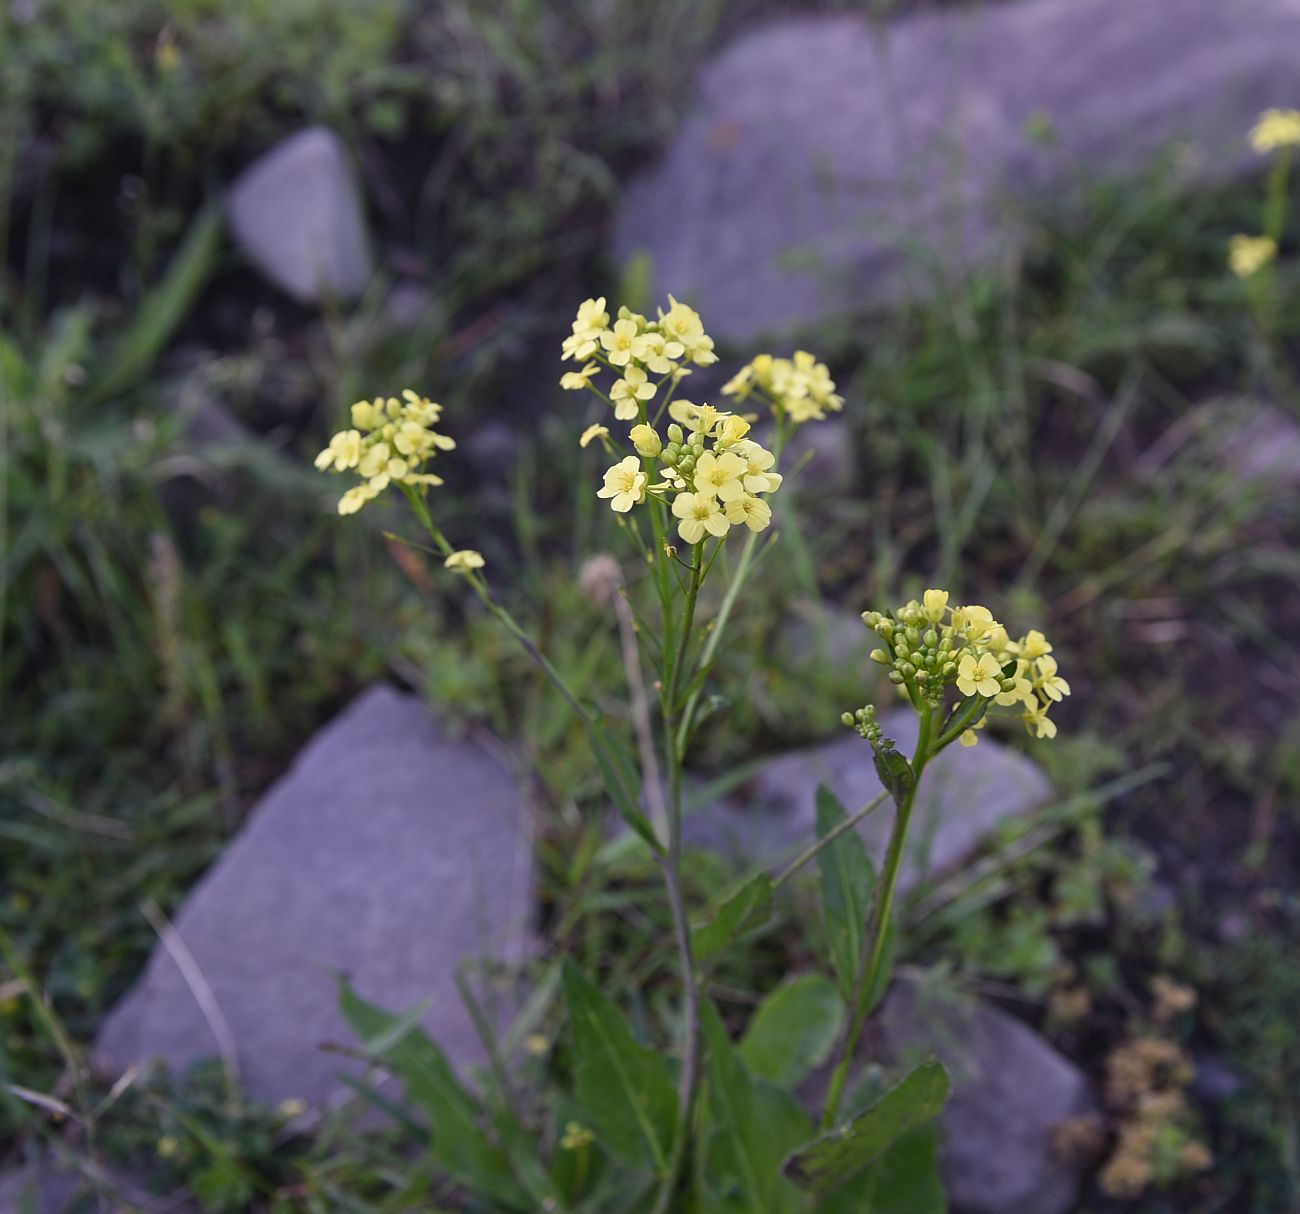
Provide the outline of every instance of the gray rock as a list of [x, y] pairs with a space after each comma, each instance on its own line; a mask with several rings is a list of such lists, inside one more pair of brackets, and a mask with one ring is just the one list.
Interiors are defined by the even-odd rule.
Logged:
[[[367, 691], [310, 742], [287, 775], [267, 793], [218, 863], [206, 874], [175, 918], [175, 926], [229, 1028], [245, 1090], [268, 1103], [298, 1097], [317, 1107], [326, 1103], [340, 1086], [336, 1076], [353, 1065], [319, 1048], [326, 1042], [356, 1044], [337, 1010], [336, 972], [347, 975], [363, 997], [398, 1012], [431, 997], [424, 1024], [462, 1070], [482, 1058], [479, 1043], [452, 979], [461, 959], [487, 954], [510, 963], [527, 953], [532, 915], [532, 875], [529, 818], [514, 779], [500, 761], [475, 745], [446, 738], [416, 698], [382, 686]], [[141, 979], [107, 1017], [96, 1044], [100, 1061], [116, 1070], [154, 1058], [176, 1068], [218, 1053], [218, 1041], [179, 967], [160, 945]]]
[[632, 186], [615, 230], [618, 256], [649, 252], [660, 292], [673, 291], [700, 306], [710, 333], [740, 342], [778, 334], [930, 284], [936, 271], [989, 258], [1020, 236], [1007, 217], [1007, 199], [1060, 200], [1065, 185], [1078, 178], [1136, 172], [1178, 141], [1187, 143], [1180, 163], [1189, 173], [1212, 180], [1257, 163], [1244, 138], [1261, 108], [1295, 104], [1295, 47], [1300, 44], [1300, 2], [1285, 0], [1022, 0], [1013, 4], [946, 7], [875, 25], [856, 15], [792, 18], [743, 36], [704, 66], [698, 79], [698, 102], [659, 165]]
[[899, 983], [892, 989], [873, 1025], [889, 1058], [912, 1061], [936, 1053], [954, 1078], [953, 1092], [943, 1114], [943, 1175], [953, 1209], [971, 1214], [1065, 1214], [1074, 1209], [1080, 1179], [1078, 1171], [1053, 1157], [1052, 1129], [1070, 1118], [1095, 1114], [1097, 1107], [1084, 1074], [1023, 1022], [982, 1001], [940, 1000], [915, 983]]
[[830, 667], [866, 670], [870, 652], [879, 642], [875, 634], [865, 627], [858, 613], [831, 608], [819, 603], [799, 601], [792, 605], [789, 621], [784, 628], [779, 641], [777, 668], [796, 675], [806, 671]]
[[[852, 429], [844, 416], [829, 416], [822, 420], [798, 427], [790, 438], [782, 455], [781, 466], [790, 476], [789, 483], [795, 492], [817, 501], [850, 493], [855, 490], [856, 464]], [[759, 429], [758, 441], [771, 447], [771, 427], [765, 426]]]
[[[824, 782], [852, 813], [881, 792], [870, 745], [846, 730], [843, 739], [778, 757], [761, 770], [748, 786], [728, 801], [701, 811], [686, 822], [686, 836], [692, 843], [729, 852], [743, 863], [770, 862], [774, 867], [815, 838], [815, 791]], [[999, 824], [1037, 808], [1049, 799], [1053, 790], [1044, 772], [1030, 760], [985, 735], [974, 749], [952, 745], [932, 761], [924, 772], [899, 881], [900, 891], [915, 888], [924, 878], [956, 869]], [[886, 849], [891, 817], [887, 804], [866, 819], [860, 829], [870, 855], [879, 863]], [[914, 749], [919, 725], [910, 710], [882, 714], [886, 736], [895, 738], [904, 754]]]
[[1294, 490], [1300, 487], [1300, 419], [1275, 405], [1239, 400], [1227, 411], [1226, 430], [1222, 435], [1223, 462], [1243, 485], [1252, 489], [1275, 490]]
[[323, 127], [310, 127], [286, 138], [246, 169], [230, 189], [227, 204], [232, 231], [244, 251], [269, 280], [303, 304], [330, 297], [348, 300], [362, 293], [374, 271], [366, 233], [362, 201], [346, 148], [337, 135]]

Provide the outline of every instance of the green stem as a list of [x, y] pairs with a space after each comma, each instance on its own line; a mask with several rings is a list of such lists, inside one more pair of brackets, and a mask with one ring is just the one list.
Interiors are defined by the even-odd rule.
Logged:
[[678, 1115], [671, 1152], [654, 1207], [654, 1214], [666, 1214], [680, 1177], [691, 1132], [698, 1094], [700, 1065], [699, 983], [691, 944], [689, 923], [681, 877], [682, 835], [682, 801], [681, 788], [684, 753], [677, 740], [675, 715], [679, 683], [687, 662], [697, 601], [703, 572], [703, 541], [693, 546], [691, 571], [678, 645], [672, 653], [664, 673], [661, 704], [664, 722], [664, 747], [669, 776], [669, 835], [667, 849], [661, 860], [682, 974], [682, 1064], [678, 1092]]
[[926, 703], [921, 710], [920, 734], [912, 762], [913, 778], [910, 789], [899, 804], [889, 842], [874, 911], [875, 935], [867, 964], [859, 973], [850, 1007], [850, 1020], [832, 1079], [821, 1123], [824, 1130], [830, 1130], [837, 1114], [858, 1041], [870, 1011], [870, 999], [879, 981], [891, 925], [898, 879], [904, 854], [909, 823], [924, 767], [929, 758], [934, 709]]

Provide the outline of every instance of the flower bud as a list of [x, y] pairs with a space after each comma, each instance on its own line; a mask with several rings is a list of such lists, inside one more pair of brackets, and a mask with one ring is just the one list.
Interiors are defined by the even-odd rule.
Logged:
[[674, 443], [670, 443], [662, 448], [660, 456], [663, 462], [671, 466], [676, 464], [681, 455], [681, 449], [679, 445]]
[[915, 666], [909, 662], [904, 662], [898, 668], [897, 672], [905, 678], [911, 678], [915, 676], [916, 672]]
[[669, 424], [667, 428], [667, 433], [670, 443], [680, 446], [684, 441], [684, 433], [680, 425], [674, 422]]
[[884, 649], [876, 648], [870, 652], [869, 659], [883, 665], [891, 665], [891, 659]]
[[846, 711], [841, 716], [841, 723], [847, 727], [853, 727], [856, 723], [855, 718], [853, 713]]
[[905, 681], [903, 675], [896, 670], [889, 673], [889, 681], [896, 686], [902, 685]]
[[922, 639], [926, 647], [932, 649], [937, 646], [939, 638], [937, 633], [933, 629], [929, 629], [925, 633]]
[[662, 449], [661, 440], [653, 428], [646, 424], [639, 424], [631, 429], [629, 437], [638, 453], [644, 457], [653, 457], [659, 455]]
[[921, 651], [914, 651], [909, 656], [909, 660], [914, 666], [919, 667], [924, 666], [925, 656]]

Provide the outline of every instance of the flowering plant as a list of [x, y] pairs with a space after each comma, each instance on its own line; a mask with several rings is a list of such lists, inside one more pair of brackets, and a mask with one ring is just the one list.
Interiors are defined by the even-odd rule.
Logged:
[[[442, 482], [427, 467], [454, 444], [436, 431], [440, 407], [413, 392], [353, 405], [352, 422], [318, 457], [318, 466], [362, 478], [338, 501], [341, 514], [354, 513], [393, 485], [401, 490], [445, 561], [546, 672], [585, 726], [613, 804], [661, 869], [681, 984], [677, 1033], [658, 1050], [640, 1041], [614, 1004], [572, 960], [563, 962], [563, 987], [572, 1033], [572, 1089], [545, 1103], [531, 1121], [504, 1107], [485, 1119], [431, 1041], [408, 1048], [416, 1029], [344, 995], [353, 1023], [388, 1041], [388, 1060], [431, 1114], [436, 1164], [493, 1210], [869, 1210], [883, 1169], [912, 1170], [917, 1184], [935, 1186], [933, 1150], [918, 1152], [903, 1141], [938, 1114], [946, 1097], [948, 1076], [932, 1059], [882, 1093], [848, 1086], [863, 1025], [889, 982], [895, 889], [916, 793], [928, 762], [953, 741], [972, 746], [994, 708], [1017, 713], [1035, 738], [1055, 736], [1049, 709], [1070, 691], [1041, 632], [1014, 639], [983, 606], [954, 604], [937, 588], [892, 612], [866, 611], [862, 620], [883, 642], [872, 654], [920, 717], [919, 740], [908, 758], [885, 735], [871, 704], [843, 716], [872, 748], [884, 792], [852, 814], [819, 789], [817, 838], [777, 876], [761, 872], [709, 907], [688, 907], [683, 884], [683, 772], [716, 656], [783, 484], [779, 461], [793, 431], [843, 408], [827, 367], [803, 350], [786, 359], [760, 354], [721, 389], [739, 407], [761, 405], [771, 417], [770, 440], [755, 438], [758, 413], [728, 411], [678, 395], [692, 371], [718, 361], [699, 314], [671, 297], [654, 320], [623, 307], [612, 317], [603, 298], [584, 301], [563, 344], [563, 389], [592, 395], [607, 413], [578, 439], [583, 448], [598, 442], [611, 460], [594, 495], [608, 504], [645, 567], [656, 612], [638, 615], [629, 682], [639, 684], [643, 662], [653, 668], [660, 728], [642, 723], [636, 758], [576, 693], [490, 589], [481, 553], [455, 547], [434, 520], [427, 493]], [[709, 969], [736, 940], [762, 923], [780, 886], [817, 860], [838, 988], [828, 1022], [790, 1013], [781, 987], [759, 1009], [754, 1021], [777, 1025], [782, 1047], [806, 1054], [809, 1035], [839, 1043], [818, 1132], [794, 1092], [794, 1068], [778, 1083], [732, 1042], [706, 990]], [[870, 813], [892, 799], [895, 819], [879, 880], [854, 829]], [[719, 597], [701, 597], [710, 577], [723, 579]]]

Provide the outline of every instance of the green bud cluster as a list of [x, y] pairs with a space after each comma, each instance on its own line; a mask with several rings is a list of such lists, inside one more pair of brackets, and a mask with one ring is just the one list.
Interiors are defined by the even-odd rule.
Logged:
[[875, 746], [881, 742], [883, 735], [883, 729], [876, 721], [876, 710], [874, 705], [869, 704], [852, 712], [845, 711], [840, 718], [845, 726], [853, 729], [860, 736]]
[[668, 443], [663, 446], [658, 458], [666, 465], [674, 468], [687, 477], [692, 472], [700, 456], [705, 450], [705, 436], [695, 430], [687, 434], [679, 424], [671, 423], [667, 428]]
[[938, 627], [910, 604], [900, 610], [897, 618], [875, 611], [863, 612], [862, 621], [887, 643], [888, 647], [871, 650], [870, 659], [888, 668], [890, 683], [914, 688], [934, 705], [941, 702], [944, 688], [955, 680], [958, 670], [958, 659], [965, 644], [958, 638], [950, 625]]

